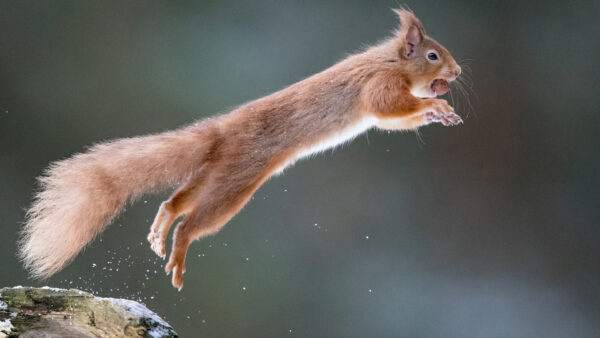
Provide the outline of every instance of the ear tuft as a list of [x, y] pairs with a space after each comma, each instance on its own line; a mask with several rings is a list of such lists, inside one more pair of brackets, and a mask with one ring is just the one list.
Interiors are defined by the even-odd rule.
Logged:
[[402, 40], [402, 52], [403, 56], [408, 57], [412, 56], [414, 52], [414, 47], [418, 45], [423, 41], [425, 34], [424, 28], [420, 20], [415, 16], [413, 12], [408, 9], [402, 7], [399, 9], [392, 9], [399, 17], [401, 24], [397, 34]]

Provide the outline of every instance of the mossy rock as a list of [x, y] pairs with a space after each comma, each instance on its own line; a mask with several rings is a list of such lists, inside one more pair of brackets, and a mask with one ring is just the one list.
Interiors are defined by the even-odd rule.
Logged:
[[92, 294], [74, 289], [68, 290], [44, 287], [44, 288], [15, 287], [0, 289], [0, 338], [9, 337], [44, 337], [48, 338], [69, 337], [179, 337], [171, 326], [143, 305], [132, 300], [94, 297]]

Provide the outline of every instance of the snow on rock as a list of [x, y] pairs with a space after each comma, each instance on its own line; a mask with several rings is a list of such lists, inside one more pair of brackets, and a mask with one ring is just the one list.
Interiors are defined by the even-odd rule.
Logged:
[[104, 300], [114, 305], [122, 308], [126, 311], [140, 318], [145, 318], [155, 322], [159, 324], [151, 328], [147, 333], [149, 335], [154, 338], [165, 337], [165, 336], [169, 337], [169, 333], [167, 329], [171, 326], [155, 313], [150, 310], [144, 305], [134, 301], [125, 299], [107, 298], [98, 298], [99, 299]]
[[56, 292], [69, 292], [69, 290], [57, 288], [46, 286], [41, 287], [42, 290], [48, 290]]
[[5, 321], [0, 320], [0, 338], [8, 337], [8, 335], [12, 332], [14, 328], [10, 320], [9, 319], [3, 320]]

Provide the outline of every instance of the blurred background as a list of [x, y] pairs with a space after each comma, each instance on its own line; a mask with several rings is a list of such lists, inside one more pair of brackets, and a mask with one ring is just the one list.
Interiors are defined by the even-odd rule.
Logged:
[[414, 132], [388, 134], [374, 130], [339, 149], [300, 162], [263, 186], [244, 210], [217, 235], [194, 243], [189, 251], [183, 291], [176, 292], [163, 272], [163, 261], [154, 256], [145, 238], [158, 206], [169, 194], [145, 197], [127, 211], [66, 269], [44, 283], [30, 280], [15, 257], [17, 235], [36, 184], [35, 179], [50, 162], [67, 157], [100, 141], [162, 131], [229, 110], [240, 104], [265, 95], [322, 70], [352, 52], [383, 39], [398, 25], [391, 8], [400, 5], [395, 1], [224, 1], [175, 2], [0, 1], [0, 286], [39, 285], [80, 288], [107, 297], [124, 297], [141, 301], [171, 323], [183, 337], [598, 337], [600, 330], [600, 158], [598, 79], [600, 75], [600, 5], [599, 1], [539, 2], [505, 1], [407, 1], [433, 37], [445, 45], [462, 64], [474, 93], [466, 100], [455, 87], [452, 92], [458, 113], [466, 117], [464, 125], [448, 128], [435, 124]]

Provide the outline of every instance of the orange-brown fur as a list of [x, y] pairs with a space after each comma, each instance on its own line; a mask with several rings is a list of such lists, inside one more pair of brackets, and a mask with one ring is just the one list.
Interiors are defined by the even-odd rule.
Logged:
[[[42, 188], [29, 211], [21, 243], [21, 257], [34, 276], [46, 278], [69, 263], [82, 248], [106, 227], [126, 204], [145, 193], [173, 186], [179, 186], [169, 200], [162, 203], [148, 236], [152, 249], [164, 259], [166, 253], [164, 243], [172, 223], [181, 216], [185, 216], [174, 231], [173, 249], [165, 271], [173, 273], [173, 285], [181, 289], [187, 249], [192, 241], [217, 232], [244, 206], [258, 188], [271, 176], [302, 157], [346, 141], [372, 127], [390, 130], [414, 129], [435, 122], [451, 125], [463, 122], [445, 100], [432, 98], [431, 85], [434, 79], [454, 80], [460, 73], [460, 68], [446, 49], [425, 34], [422, 24], [409, 10], [396, 10], [402, 24], [392, 37], [381, 44], [349, 57], [328, 69], [273, 94], [246, 104], [225, 115], [205, 120], [181, 129], [160, 134], [119, 140], [94, 146], [87, 152], [53, 164], [40, 180]], [[426, 53], [433, 49], [440, 58], [437, 62], [426, 59]]]

